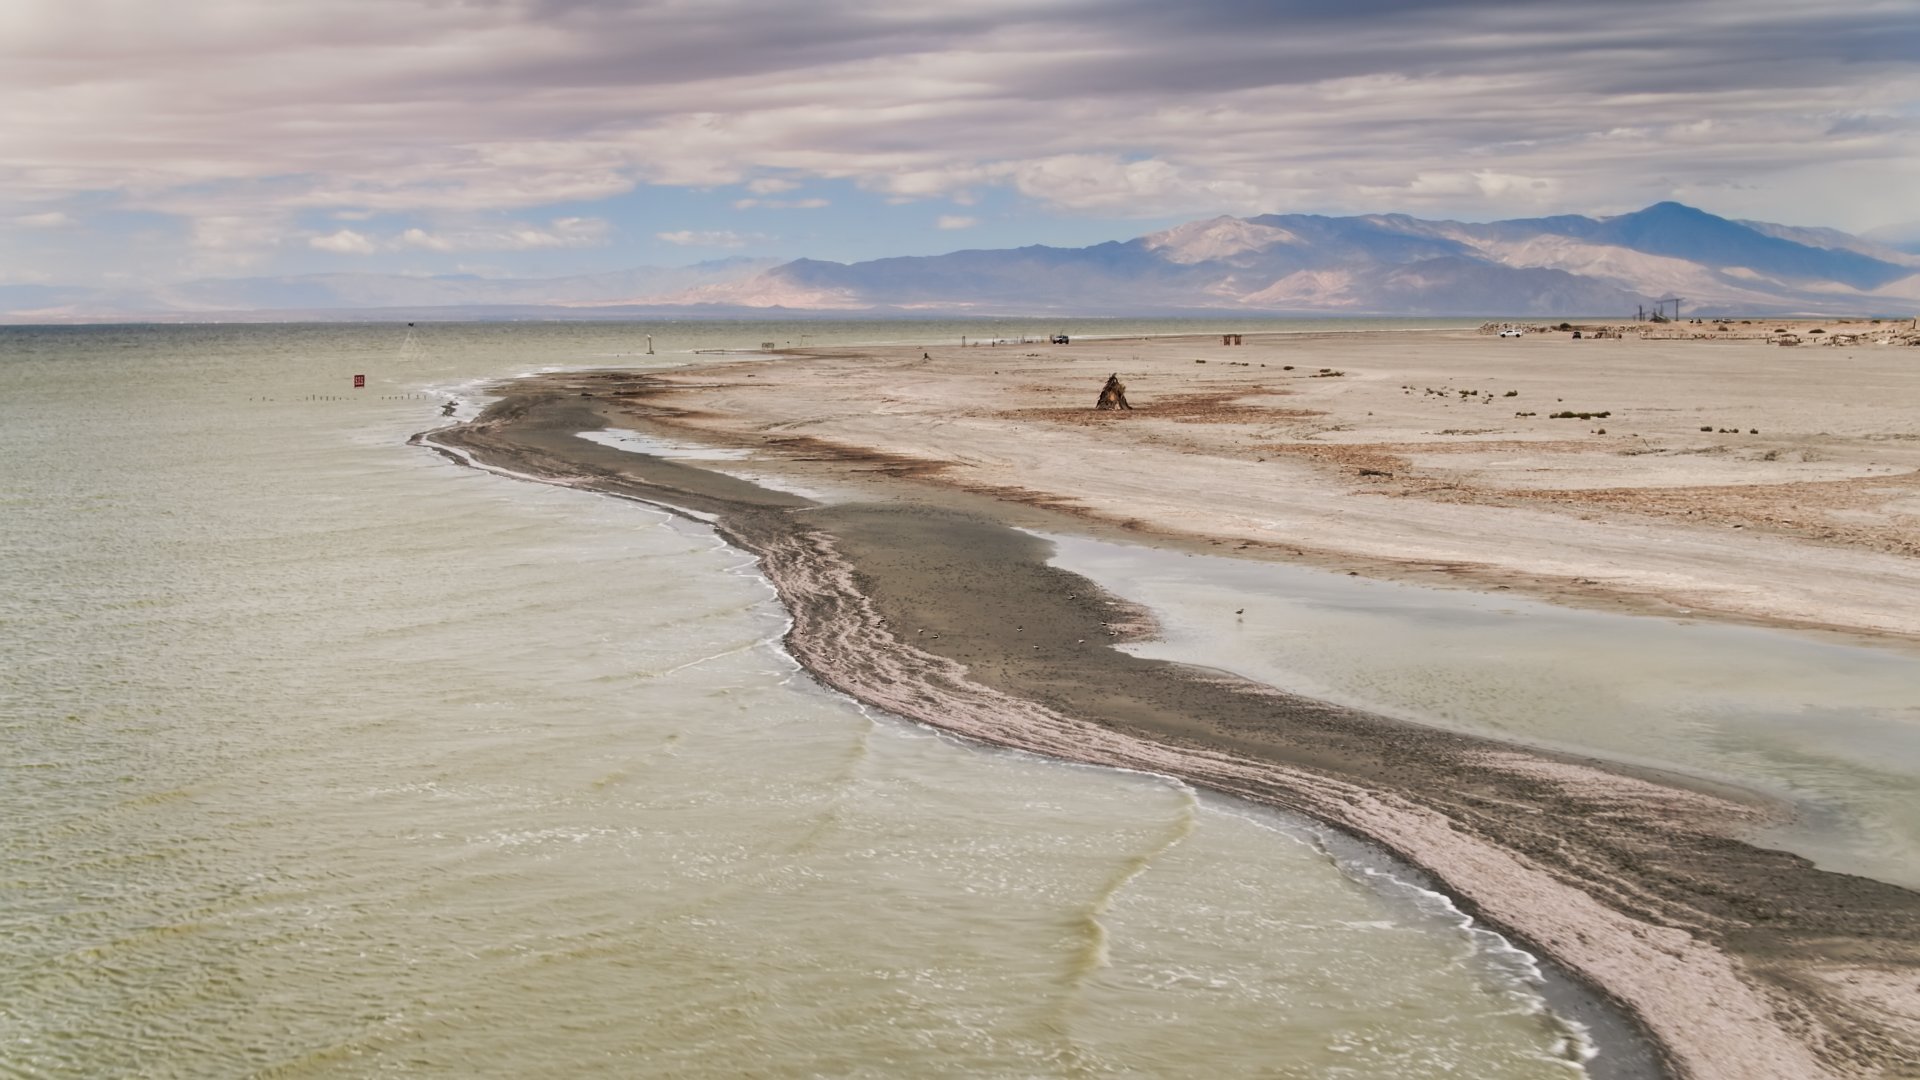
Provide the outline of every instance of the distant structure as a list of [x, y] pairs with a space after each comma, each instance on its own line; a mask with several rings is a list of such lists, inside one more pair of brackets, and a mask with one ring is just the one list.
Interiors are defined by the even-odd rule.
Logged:
[[[1638, 321], [1649, 321], [1657, 323], [1677, 322], [1681, 319], [1680, 308], [1683, 299], [1675, 297], [1656, 301], [1650, 315], [1644, 306], [1637, 307]], [[1664, 313], [1668, 305], [1672, 305], [1672, 314], [1670, 318]]]

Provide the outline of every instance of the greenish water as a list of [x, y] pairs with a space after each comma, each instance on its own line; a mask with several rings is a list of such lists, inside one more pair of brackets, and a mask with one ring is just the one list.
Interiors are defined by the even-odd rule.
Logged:
[[873, 339], [874, 324], [770, 324], [0, 329], [0, 1071], [17, 1077], [1079, 1075], [1526, 1078], [1579, 1075], [1586, 1049], [1576, 1027], [1547, 1007], [1529, 959], [1376, 863], [1339, 856], [1303, 823], [1197, 794], [1173, 782], [979, 750], [866, 711], [815, 686], [777, 646], [786, 618], [748, 562], [703, 530], [637, 505], [462, 469], [404, 439], [439, 422], [437, 405], [488, 380], [543, 368], [682, 362], [690, 349]]
[[1570, 609], [1512, 596], [1363, 580], [1325, 571], [1057, 537], [1059, 564], [1152, 607], [1163, 619], [1164, 640], [1128, 648], [1136, 653], [1218, 667], [1306, 695], [1472, 733], [1674, 771], [1769, 794], [1792, 804], [1795, 819], [1754, 839], [1805, 855], [1824, 867], [1920, 889], [1920, 657], [1907, 648], [1864, 646], [1806, 633]]

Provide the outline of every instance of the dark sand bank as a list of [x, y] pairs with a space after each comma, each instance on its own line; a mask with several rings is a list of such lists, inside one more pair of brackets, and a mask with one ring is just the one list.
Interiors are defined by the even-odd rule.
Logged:
[[[1499, 926], [1619, 1004], [1653, 1036], [1675, 1074], [1703, 1077], [1920, 1076], [1920, 896], [1886, 884], [1817, 870], [1800, 857], [1754, 847], [1739, 838], [1769, 811], [1761, 805], [1582, 761], [1390, 720], [1290, 695], [1230, 676], [1126, 654], [1110, 644], [1146, 630], [1139, 613], [1046, 561], [1046, 543], [1009, 526], [991, 501], [908, 488], [906, 499], [824, 506], [710, 471], [590, 443], [576, 432], [671, 418], [650, 407], [648, 379], [604, 373], [545, 376], [516, 383], [474, 423], [434, 433], [425, 440], [503, 470], [657, 503], [708, 517], [725, 538], [756, 555], [795, 618], [788, 647], [825, 684], [878, 707], [980, 740], [1079, 761], [1155, 771], [1310, 816], [1369, 839], [1429, 873], [1468, 910]], [[843, 467], [911, 477], [910, 465], [878, 459]], [[1619, 1053], [1611, 1067], [1644, 1074], [1653, 1066]]]

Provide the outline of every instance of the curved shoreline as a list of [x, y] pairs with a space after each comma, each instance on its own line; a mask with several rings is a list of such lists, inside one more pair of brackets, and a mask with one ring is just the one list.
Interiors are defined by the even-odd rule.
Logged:
[[[1374, 841], [1433, 876], [1461, 906], [1577, 975], [1641, 1020], [1680, 1075], [1702, 1077], [1893, 1076], [1912, 1055], [1914, 1032], [1872, 1008], [1873, 986], [1920, 971], [1920, 897], [1886, 885], [1820, 872], [1796, 857], [1754, 848], [1733, 839], [1755, 810], [1701, 793], [1670, 788], [1586, 762], [1410, 726], [1107, 648], [1131, 614], [1019, 545], [1040, 543], [986, 519], [936, 507], [825, 507], [711, 472], [590, 444], [573, 433], [607, 426], [606, 417], [580, 395], [608, 396], [639, 385], [616, 376], [552, 375], [518, 384], [473, 423], [423, 437], [521, 475], [633, 497], [709, 518], [727, 540], [756, 555], [794, 619], [787, 646], [818, 680], [863, 702], [967, 737], [1075, 761], [1156, 772], [1309, 816]], [[1019, 641], [991, 617], [1018, 603]]]

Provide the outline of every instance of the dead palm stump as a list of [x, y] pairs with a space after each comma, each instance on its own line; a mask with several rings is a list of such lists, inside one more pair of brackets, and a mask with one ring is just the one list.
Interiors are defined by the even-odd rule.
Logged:
[[1109, 377], [1096, 403], [1096, 410], [1107, 411], [1117, 409], [1132, 410], [1132, 406], [1126, 400], [1124, 384], [1118, 379], [1117, 372]]

